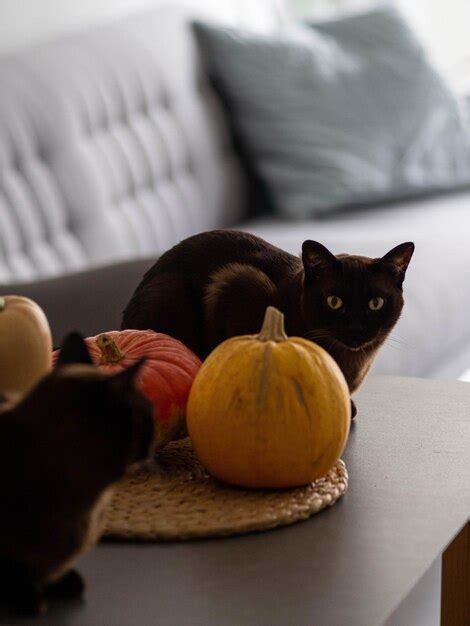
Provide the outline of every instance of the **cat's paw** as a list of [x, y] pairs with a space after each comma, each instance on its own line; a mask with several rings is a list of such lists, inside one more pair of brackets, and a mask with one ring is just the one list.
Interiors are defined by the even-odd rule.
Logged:
[[351, 420], [352, 420], [356, 417], [357, 413], [357, 409], [355, 404], [353, 400], [351, 398]]
[[47, 596], [51, 598], [64, 599], [76, 598], [82, 596], [85, 588], [85, 584], [81, 575], [75, 570], [70, 570], [55, 582], [50, 584], [47, 589]]

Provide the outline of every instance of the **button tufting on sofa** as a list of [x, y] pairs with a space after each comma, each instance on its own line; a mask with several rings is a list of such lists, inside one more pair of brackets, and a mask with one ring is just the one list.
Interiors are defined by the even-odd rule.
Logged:
[[0, 113], [0, 280], [4, 283], [44, 278], [104, 263], [158, 254], [184, 237], [201, 230], [232, 225], [242, 217], [245, 207], [245, 186], [240, 164], [233, 152], [219, 104], [209, 86], [200, 92], [197, 77], [200, 69], [188, 18], [178, 10], [163, 10], [54, 41], [0, 63], [0, 84], [2, 91]]

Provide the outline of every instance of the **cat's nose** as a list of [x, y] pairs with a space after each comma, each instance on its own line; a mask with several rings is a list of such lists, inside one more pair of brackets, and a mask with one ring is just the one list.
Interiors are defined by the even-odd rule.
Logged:
[[354, 322], [349, 324], [349, 331], [354, 334], [356, 333], [360, 333], [362, 332], [364, 328], [362, 323], [360, 322]]

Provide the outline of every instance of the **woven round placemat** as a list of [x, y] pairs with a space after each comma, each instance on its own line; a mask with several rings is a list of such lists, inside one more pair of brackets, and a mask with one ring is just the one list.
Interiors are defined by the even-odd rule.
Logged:
[[112, 539], [153, 540], [177, 540], [237, 534], [265, 530], [303, 520], [336, 502], [347, 491], [348, 475], [343, 461], [339, 460], [333, 469], [324, 477], [304, 487], [284, 490], [252, 490], [233, 487], [222, 483], [211, 477], [197, 459], [189, 440], [184, 440], [171, 443], [159, 453], [158, 458], [139, 467], [127, 475], [117, 486], [109, 506], [104, 513], [104, 537]]

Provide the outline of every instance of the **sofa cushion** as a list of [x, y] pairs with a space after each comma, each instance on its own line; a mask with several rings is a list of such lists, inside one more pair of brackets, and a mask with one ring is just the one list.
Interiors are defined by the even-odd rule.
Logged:
[[470, 248], [469, 244], [470, 222], [470, 192], [407, 202], [371, 211], [339, 215], [334, 219], [288, 223], [273, 218], [246, 222], [239, 227], [254, 233], [295, 254], [300, 252], [302, 241], [308, 238], [320, 241], [336, 253], [348, 253], [381, 256], [396, 244], [413, 239], [416, 245], [416, 251], [408, 270], [404, 286], [405, 308], [399, 323], [377, 359], [375, 371], [381, 373], [430, 377], [442, 372], [447, 376], [459, 376], [468, 365], [468, 359], [460, 371], [447, 368], [447, 363], [458, 361], [457, 356], [461, 350], [467, 350], [470, 343]]
[[154, 12], [64, 38], [0, 62], [0, 282], [31, 280], [118, 260], [158, 254], [186, 236], [204, 230], [233, 224], [245, 211], [245, 186], [240, 164], [234, 153], [219, 103], [200, 68], [188, 17], [182, 10], [160, 8]]
[[392, 7], [386, 7], [363, 14], [313, 26], [287, 28], [281, 36], [261, 36], [245, 31], [200, 24], [196, 26], [209, 70], [227, 102], [235, 126], [258, 174], [270, 192], [274, 209], [285, 216], [301, 219], [345, 205], [354, 205], [413, 196], [434, 190], [461, 187], [470, 184], [470, 133], [456, 98], [429, 62], [423, 50], [404, 21]]

